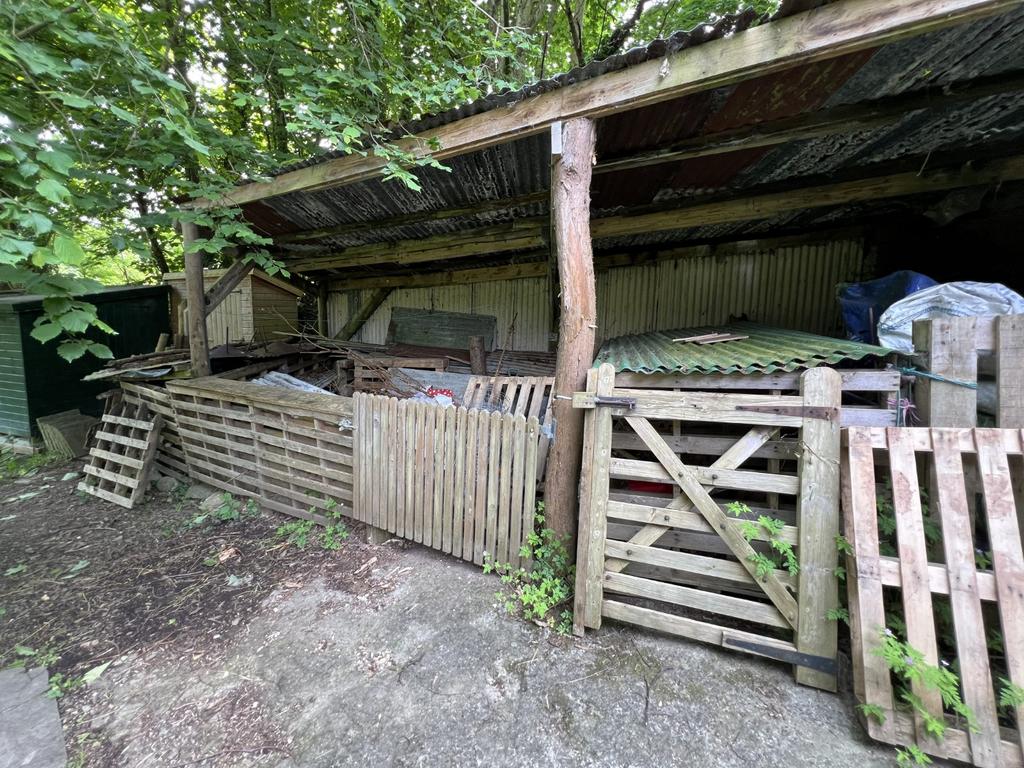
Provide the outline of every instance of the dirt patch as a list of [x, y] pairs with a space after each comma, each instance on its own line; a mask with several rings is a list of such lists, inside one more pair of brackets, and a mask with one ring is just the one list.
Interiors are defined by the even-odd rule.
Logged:
[[[79, 683], [84, 674], [106, 663], [132, 657], [132, 666], [156, 657], [198, 670], [216, 667], [225, 650], [273, 592], [295, 590], [314, 580], [331, 590], [351, 596], [372, 611], [393, 587], [395, 548], [368, 545], [357, 526], [338, 550], [327, 551], [312, 543], [300, 550], [275, 533], [278, 527], [292, 518], [256, 510], [231, 523], [195, 525], [199, 500], [185, 499], [181, 489], [167, 494], [151, 489], [144, 503], [129, 511], [77, 491], [81, 462], [40, 467], [29, 477], [0, 480], [0, 668], [16, 664], [48, 666], [52, 677], [68, 688], [59, 700], [70, 754], [90, 765], [117, 765], [121, 745], [108, 743], [97, 723], [97, 701], [90, 688]], [[215, 722], [223, 735], [225, 753], [214, 761], [221, 765], [263, 743], [271, 754], [282, 749], [262, 721], [256, 691], [240, 689], [214, 713], [184, 710], [167, 714], [174, 721], [191, 717]], [[152, 723], [154, 731], [167, 727], [167, 723]]]

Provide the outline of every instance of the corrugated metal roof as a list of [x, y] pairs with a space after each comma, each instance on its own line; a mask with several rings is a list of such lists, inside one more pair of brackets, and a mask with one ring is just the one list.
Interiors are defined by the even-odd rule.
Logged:
[[[747, 374], [792, 371], [872, 356], [881, 356], [891, 353], [887, 349], [867, 344], [745, 322], [709, 327], [701, 327], [623, 336], [607, 340], [596, 357], [595, 364], [610, 363], [619, 371], [643, 373], [723, 374]], [[672, 339], [724, 331], [749, 337], [745, 339], [704, 345], [690, 342], [676, 342]]]

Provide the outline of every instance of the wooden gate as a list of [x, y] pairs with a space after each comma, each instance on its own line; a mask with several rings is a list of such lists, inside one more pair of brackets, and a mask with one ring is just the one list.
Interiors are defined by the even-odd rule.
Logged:
[[[575, 612], [576, 632], [599, 627], [604, 617], [791, 663], [797, 667], [797, 681], [834, 691], [837, 626], [825, 616], [838, 605], [837, 556], [841, 380], [833, 369], [813, 369], [802, 375], [800, 396], [665, 391], [615, 388], [613, 367], [605, 365], [591, 373], [587, 392], [575, 395], [574, 406], [588, 409], [584, 449]], [[735, 438], [710, 465], [702, 465], [688, 447], [693, 437], [730, 434]], [[791, 556], [789, 569], [773, 567], [768, 559], [772, 552]]]

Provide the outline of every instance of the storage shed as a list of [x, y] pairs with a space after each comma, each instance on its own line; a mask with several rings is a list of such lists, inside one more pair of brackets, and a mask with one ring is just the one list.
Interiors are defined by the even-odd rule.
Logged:
[[[95, 397], [110, 386], [107, 382], [82, 382], [81, 378], [102, 367], [104, 362], [88, 354], [69, 364], [57, 354], [55, 343], [42, 344], [30, 335], [36, 320], [42, 313], [43, 296], [10, 294], [0, 296], [0, 433], [22, 438], [31, 437], [37, 418], [66, 410], [78, 409], [83, 413], [98, 415], [102, 414], [102, 403]], [[110, 336], [91, 329], [87, 336], [107, 345], [117, 358], [152, 351], [160, 335], [169, 331], [168, 287], [161, 285], [112, 287], [79, 298], [96, 306], [98, 317], [116, 330], [118, 335]]]
[[[298, 326], [298, 307], [303, 291], [287, 282], [257, 270], [251, 270], [207, 317], [207, 335], [212, 345], [253, 340], [272, 341], [277, 332], [294, 333]], [[163, 280], [171, 289], [171, 321], [174, 334], [185, 333], [186, 300], [185, 273], [166, 273]], [[205, 270], [204, 275], [205, 290], [209, 291], [228, 270]]]

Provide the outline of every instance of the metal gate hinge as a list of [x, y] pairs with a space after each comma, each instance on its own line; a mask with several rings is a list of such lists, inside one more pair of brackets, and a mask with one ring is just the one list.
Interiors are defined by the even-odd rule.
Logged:
[[831, 422], [838, 421], [841, 409], [837, 407], [790, 405], [738, 405], [735, 410], [742, 411], [764, 413], [785, 416], [792, 416], [802, 418], [823, 420]]

